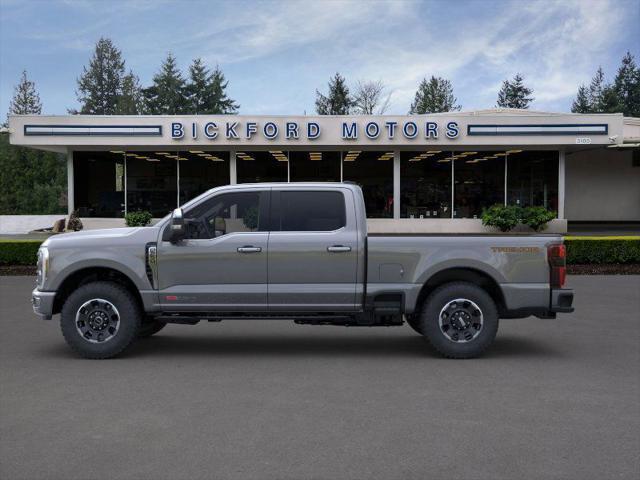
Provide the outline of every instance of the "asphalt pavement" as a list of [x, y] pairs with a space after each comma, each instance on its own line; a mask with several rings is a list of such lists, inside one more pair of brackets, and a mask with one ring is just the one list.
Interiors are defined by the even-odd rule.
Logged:
[[0, 277], [0, 479], [13, 479], [190, 479], [492, 479], [640, 479], [640, 276], [572, 276], [568, 282], [576, 291], [576, 312], [553, 320], [503, 320], [494, 347], [480, 360], [446, 360], [437, 357], [410, 327], [358, 328], [295, 325], [284, 321], [230, 321], [192, 326], [169, 325], [155, 337], [139, 341], [127, 354], [114, 360], [96, 361], [77, 359], [63, 341], [57, 320], [43, 321], [32, 315], [29, 295], [34, 282], [32, 277]]

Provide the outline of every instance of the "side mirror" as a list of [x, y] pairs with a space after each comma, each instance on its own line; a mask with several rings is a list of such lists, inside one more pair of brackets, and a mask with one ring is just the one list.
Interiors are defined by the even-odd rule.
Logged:
[[181, 208], [176, 208], [173, 212], [171, 217], [170, 228], [170, 240], [172, 243], [176, 243], [180, 241], [184, 238], [185, 234], [185, 220], [184, 222], [183, 212]]

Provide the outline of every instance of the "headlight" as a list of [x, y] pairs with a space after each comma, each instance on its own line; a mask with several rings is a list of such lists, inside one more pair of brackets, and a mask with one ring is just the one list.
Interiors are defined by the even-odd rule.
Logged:
[[49, 269], [49, 253], [47, 247], [41, 247], [38, 251], [37, 268], [37, 285], [39, 289], [43, 289]]

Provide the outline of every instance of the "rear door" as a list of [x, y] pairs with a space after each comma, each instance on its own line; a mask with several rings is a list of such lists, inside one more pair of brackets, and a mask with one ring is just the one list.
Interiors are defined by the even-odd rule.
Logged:
[[291, 188], [273, 189], [271, 201], [271, 229], [268, 248], [268, 295], [270, 311], [352, 311], [356, 309], [356, 290], [358, 259], [358, 241], [353, 194], [350, 190], [337, 188], [331, 189], [298, 190]]

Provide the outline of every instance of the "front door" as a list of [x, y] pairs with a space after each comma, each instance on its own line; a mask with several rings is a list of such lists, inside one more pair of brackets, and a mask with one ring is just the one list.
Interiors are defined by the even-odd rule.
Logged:
[[249, 191], [221, 192], [197, 204], [184, 212], [186, 230], [185, 239], [177, 243], [161, 240], [158, 247], [158, 264], [159, 298], [163, 309], [167, 311], [183, 311], [207, 309], [211, 311], [267, 311], [267, 264], [268, 232], [266, 226], [266, 215], [268, 211], [269, 189], [255, 189]]
[[268, 275], [269, 285], [269, 311], [352, 311], [356, 309], [356, 295], [358, 260], [358, 239], [352, 193], [347, 189], [325, 189], [296, 191], [294, 186], [272, 191], [271, 230], [269, 241]]

